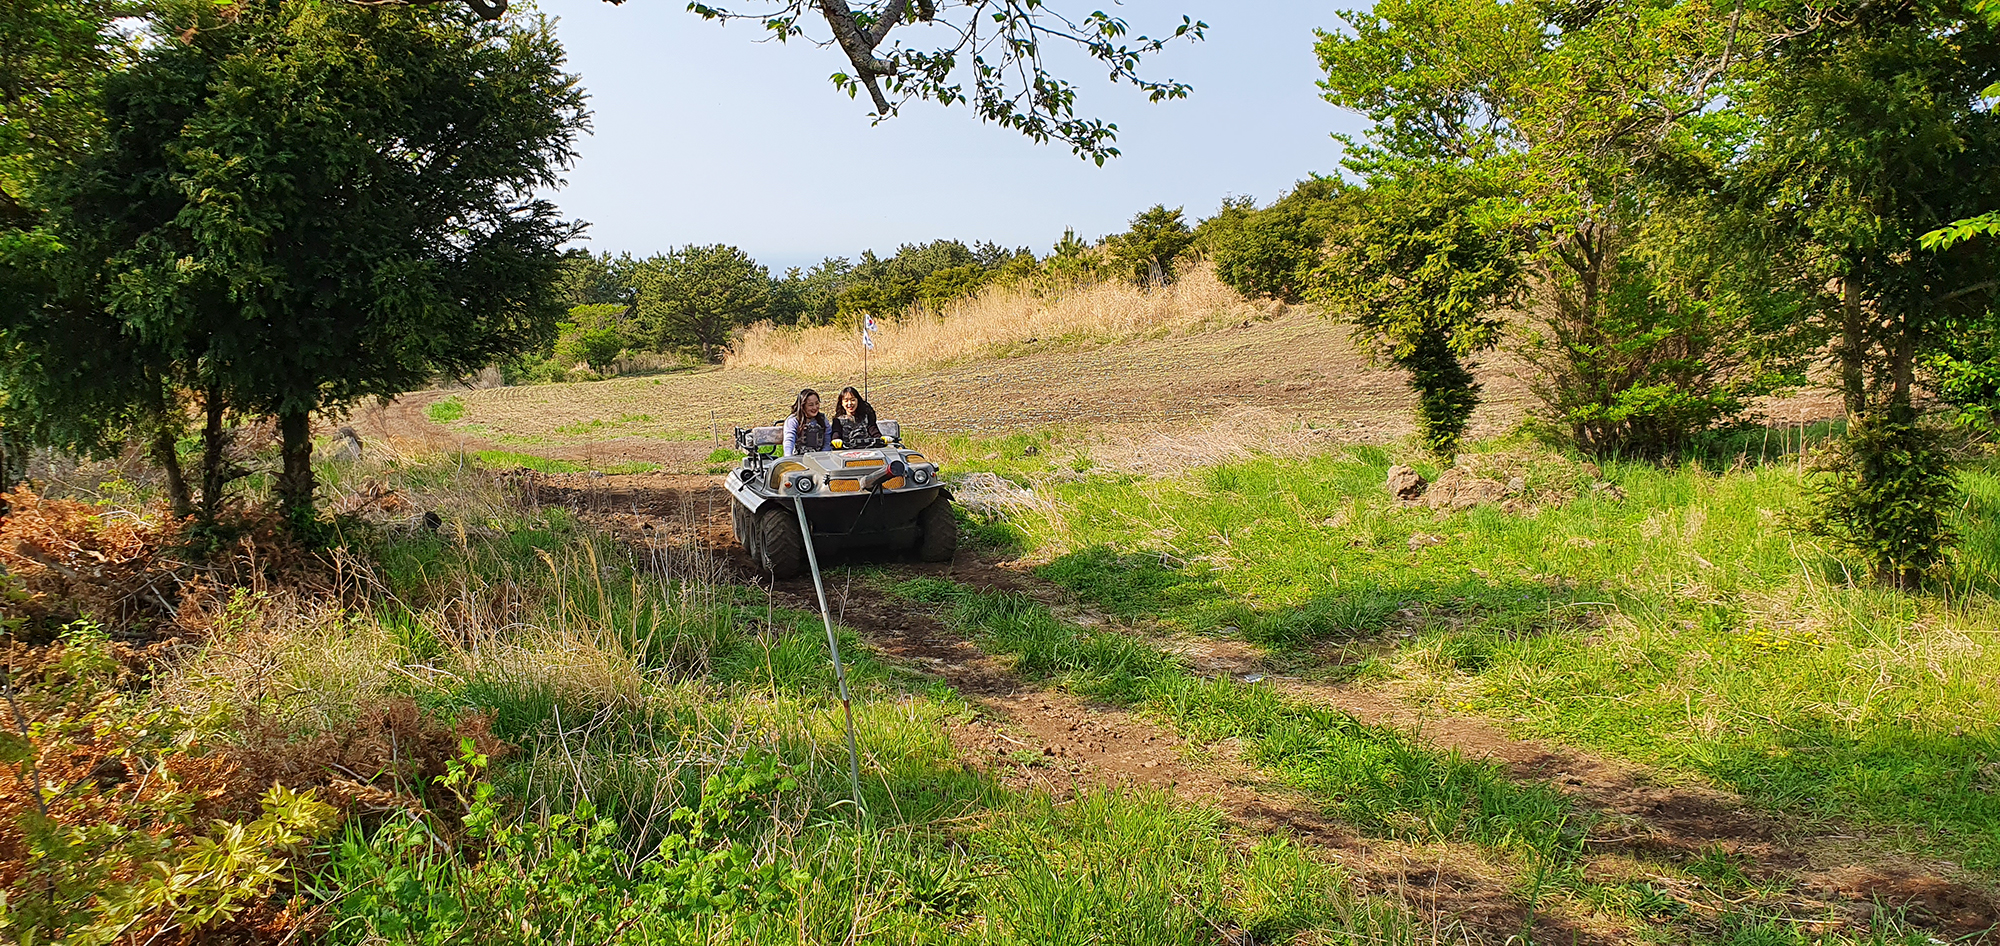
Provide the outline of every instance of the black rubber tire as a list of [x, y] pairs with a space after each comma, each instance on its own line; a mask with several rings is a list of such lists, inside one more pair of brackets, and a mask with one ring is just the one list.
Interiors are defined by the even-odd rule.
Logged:
[[776, 579], [790, 579], [802, 574], [806, 567], [806, 552], [796, 513], [790, 504], [774, 504], [757, 514], [756, 523], [760, 548], [760, 565]]
[[752, 531], [754, 524], [753, 515], [745, 505], [731, 497], [733, 533], [739, 544], [748, 555], [755, 556]]
[[914, 550], [919, 560], [927, 562], [949, 562], [956, 554], [958, 542], [958, 528], [949, 498], [941, 494], [930, 504], [920, 511], [917, 518], [918, 536]]

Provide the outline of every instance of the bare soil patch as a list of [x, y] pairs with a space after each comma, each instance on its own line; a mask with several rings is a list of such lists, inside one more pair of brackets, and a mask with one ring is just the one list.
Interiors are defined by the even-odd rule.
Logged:
[[[1412, 431], [1413, 401], [1401, 372], [1372, 364], [1350, 343], [1345, 326], [1299, 309], [1272, 320], [1249, 320], [1213, 330], [1108, 343], [1035, 343], [1011, 357], [872, 375], [869, 396], [884, 417], [935, 433], [1004, 434], [1053, 425], [1084, 427], [1105, 444], [1105, 460], [1136, 469], [1155, 453], [1162, 415], [1178, 415], [1218, 444], [1291, 438], [1314, 445], [1392, 442]], [[662, 472], [697, 473], [734, 427], [767, 424], [784, 415], [798, 389], [810, 386], [826, 392], [861, 382], [859, 358], [817, 377], [759, 368], [713, 368], [593, 382], [416, 393], [357, 411], [352, 423], [365, 441], [382, 440], [408, 449], [509, 450], [599, 466], [640, 462], [660, 464]], [[1485, 398], [1472, 423], [1473, 436], [1497, 435], [1523, 417], [1528, 395], [1507, 355], [1494, 354], [1477, 367]], [[454, 396], [466, 406], [463, 420], [435, 425], [424, 413], [429, 404]]]

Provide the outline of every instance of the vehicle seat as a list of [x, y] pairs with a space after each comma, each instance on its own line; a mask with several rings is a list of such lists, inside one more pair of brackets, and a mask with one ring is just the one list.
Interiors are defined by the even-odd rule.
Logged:
[[783, 426], [761, 426], [747, 429], [737, 428], [737, 446], [747, 451], [753, 450], [763, 456], [775, 456], [781, 451], [783, 442]]
[[876, 427], [881, 436], [886, 440], [900, 440], [900, 423], [892, 420], [878, 420]]

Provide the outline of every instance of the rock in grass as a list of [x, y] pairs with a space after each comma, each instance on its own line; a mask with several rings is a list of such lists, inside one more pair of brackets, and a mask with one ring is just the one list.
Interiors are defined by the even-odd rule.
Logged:
[[1430, 508], [1452, 511], [1464, 510], [1480, 504], [1499, 503], [1509, 495], [1508, 485], [1499, 481], [1478, 476], [1461, 467], [1455, 467], [1444, 472], [1423, 494], [1423, 503]]
[[1396, 499], [1406, 502], [1414, 501], [1424, 494], [1427, 484], [1423, 477], [1411, 467], [1404, 465], [1399, 465], [1389, 469], [1385, 487]]
[[355, 462], [360, 460], [362, 455], [362, 442], [357, 433], [351, 426], [341, 426], [336, 433], [332, 459], [347, 462]]

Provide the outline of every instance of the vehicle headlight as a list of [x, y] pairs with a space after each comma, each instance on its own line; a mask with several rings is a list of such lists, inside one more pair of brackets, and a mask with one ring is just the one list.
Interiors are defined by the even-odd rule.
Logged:
[[792, 485], [797, 492], [804, 493], [810, 493], [814, 491], [817, 484], [815, 478], [810, 474], [802, 474], [792, 478]]
[[915, 485], [922, 486], [927, 484], [931, 478], [931, 473], [929, 469], [920, 467], [913, 470], [910, 475], [910, 478]]

